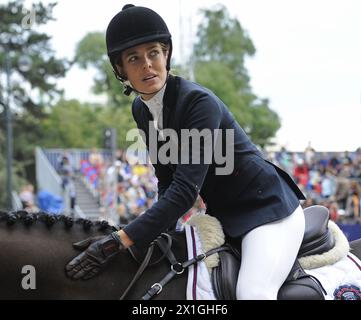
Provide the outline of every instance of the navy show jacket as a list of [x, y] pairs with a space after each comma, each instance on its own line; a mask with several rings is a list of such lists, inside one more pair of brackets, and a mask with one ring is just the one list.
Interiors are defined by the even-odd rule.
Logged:
[[[158, 181], [158, 201], [150, 208], [122, 229], [134, 242], [136, 246], [145, 247], [160, 234], [175, 224], [177, 220], [193, 206], [199, 193], [207, 207], [207, 213], [219, 219], [227, 236], [232, 238], [239, 239], [247, 232], [260, 225], [283, 218], [291, 214], [299, 205], [299, 199], [305, 199], [303, 194], [288, 174], [273, 164], [264, 159], [261, 153], [249, 138], [222, 101], [209, 90], [195, 83], [170, 75], [166, 87], [163, 100], [163, 128], [173, 129], [179, 137], [181, 129], [209, 129], [234, 130], [234, 170], [228, 175], [216, 175], [216, 169], [222, 166], [212, 159], [212, 163], [203, 161], [199, 164], [187, 164], [177, 163], [169, 164], [153, 163]], [[146, 106], [138, 96], [134, 101], [132, 107], [133, 116], [138, 128], [144, 132], [148, 151], [150, 146], [150, 129], [149, 122], [154, 119]], [[217, 136], [225, 147], [225, 135]], [[166, 142], [159, 141], [156, 146], [157, 150]], [[200, 154], [204, 151], [201, 147]]]

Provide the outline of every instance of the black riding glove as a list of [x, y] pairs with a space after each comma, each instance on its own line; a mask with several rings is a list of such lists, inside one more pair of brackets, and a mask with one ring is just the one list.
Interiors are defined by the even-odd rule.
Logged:
[[124, 247], [117, 232], [113, 232], [107, 236], [95, 237], [84, 240], [73, 244], [74, 248], [86, 250], [69, 262], [65, 267], [67, 276], [73, 279], [79, 279], [81, 278], [85, 280], [93, 277], [99, 273]]

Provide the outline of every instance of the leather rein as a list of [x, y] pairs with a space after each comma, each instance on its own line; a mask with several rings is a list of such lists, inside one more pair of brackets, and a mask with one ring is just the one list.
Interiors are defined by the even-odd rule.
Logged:
[[[162, 233], [158, 238], [151, 243], [141, 264], [127, 288], [119, 299], [123, 300], [148, 266], [154, 265], [158, 263], [166, 257], [171, 265], [170, 270], [160, 281], [153, 284], [143, 296], [140, 300], [149, 300], [162, 292], [164, 286], [172, 280], [175, 276], [183, 273], [185, 269], [201, 261], [205, 260], [208, 256], [221, 251], [229, 250], [229, 247], [223, 246], [212, 249], [182, 263], [177, 261], [171, 249], [172, 245], [172, 237], [166, 233]], [[155, 245], [157, 245], [163, 253], [159, 259], [153, 263], [149, 264], [151, 258], [154, 250]], [[135, 260], [139, 262], [132, 250], [129, 247], [129, 251]]]

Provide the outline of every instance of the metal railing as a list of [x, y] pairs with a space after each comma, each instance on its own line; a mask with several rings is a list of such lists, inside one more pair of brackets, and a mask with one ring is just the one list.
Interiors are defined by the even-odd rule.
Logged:
[[[58, 168], [62, 156], [66, 155], [70, 162], [71, 167], [77, 172], [81, 172], [81, 164], [82, 160], [89, 160], [90, 155], [93, 151], [89, 149], [62, 149], [53, 148], [49, 149], [43, 149], [43, 151], [46, 156], [48, 160], [54, 168]], [[99, 192], [95, 186], [91, 183], [82, 175], [82, 180], [88, 190], [93, 196], [97, 200], [99, 197]], [[96, 149], [101, 155], [105, 164], [111, 163], [112, 155], [111, 151], [106, 149]]]
[[[37, 147], [35, 151], [36, 163], [36, 178], [38, 190], [45, 190], [49, 192], [62, 198], [64, 202], [64, 208], [65, 206], [64, 214], [72, 214], [70, 206], [70, 196], [69, 189], [66, 187], [63, 191], [62, 184], [62, 180], [61, 178], [40, 147]], [[85, 215], [77, 205], [74, 208], [74, 215], [81, 218], [85, 218]]]
[[37, 147], [35, 151], [36, 163], [36, 177], [37, 185], [39, 190], [46, 190], [58, 196], [63, 197], [63, 191], [61, 185], [61, 178], [58, 174], [54, 168], [50, 163], [45, 155], [41, 149], [41, 148]]
[[[49, 149], [43, 149], [43, 151], [51, 165], [55, 168], [58, 168], [61, 157], [65, 154], [67, 155], [71, 165], [76, 171], [80, 171], [81, 160], [88, 160], [90, 155], [93, 151], [86, 149], [60, 149], [53, 148]], [[105, 162], [109, 162], [111, 158], [111, 151], [103, 149], [97, 149], [103, 157]]]
[[23, 206], [19, 196], [17, 192], [16, 191], [12, 191], [12, 209], [16, 211], [23, 209]]

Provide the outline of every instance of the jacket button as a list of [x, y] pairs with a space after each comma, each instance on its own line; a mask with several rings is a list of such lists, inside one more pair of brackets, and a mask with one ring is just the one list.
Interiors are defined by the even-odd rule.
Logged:
[[257, 192], [259, 195], [262, 194], [263, 191], [262, 190], [258, 190]]

